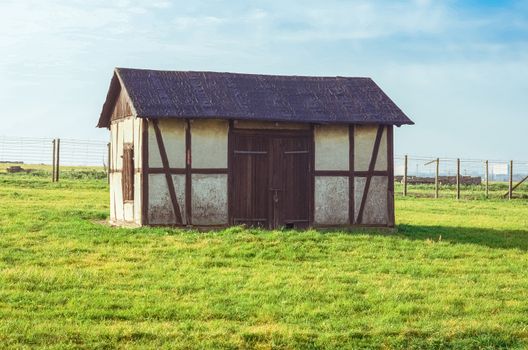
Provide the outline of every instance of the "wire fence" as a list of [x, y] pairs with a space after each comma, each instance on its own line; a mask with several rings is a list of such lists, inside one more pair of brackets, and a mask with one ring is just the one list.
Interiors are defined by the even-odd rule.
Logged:
[[[509, 181], [510, 169], [510, 160], [463, 159], [460, 159], [460, 175], [464, 177], [471, 177], [477, 180], [480, 178], [481, 182], [485, 181], [486, 175], [486, 161], [488, 166], [488, 180], [491, 182], [505, 182]], [[436, 175], [436, 164], [437, 158], [439, 165], [439, 176], [446, 177], [454, 177], [457, 173], [457, 158], [443, 158], [412, 156], [407, 156], [407, 177], [434, 178]], [[528, 175], [528, 161], [513, 160], [513, 181], [519, 181]], [[405, 156], [395, 156], [394, 163], [394, 169], [396, 178], [403, 176], [405, 171]]]
[[468, 159], [423, 157], [417, 156], [396, 156], [394, 160], [394, 169], [397, 194], [425, 197], [484, 198], [528, 198], [528, 161], [511, 160], [507, 161], [503, 160]]
[[[53, 162], [53, 138], [40, 138], [18, 137], [0, 136], [0, 163], [38, 164], [51, 165]], [[105, 167], [108, 163], [108, 153], [107, 142], [90, 140], [66, 139], [60, 139], [60, 164], [68, 166], [101, 166]]]

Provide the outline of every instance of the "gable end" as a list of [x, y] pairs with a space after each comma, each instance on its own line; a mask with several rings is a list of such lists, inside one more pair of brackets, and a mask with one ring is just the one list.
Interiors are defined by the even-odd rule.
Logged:
[[101, 112], [97, 127], [102, 128], [109, 128], [111, 121], [125, 118], [134, 115], [134, 109], [129, 97], [120, 80], [116, 72], [114, 72], [103, 108]]

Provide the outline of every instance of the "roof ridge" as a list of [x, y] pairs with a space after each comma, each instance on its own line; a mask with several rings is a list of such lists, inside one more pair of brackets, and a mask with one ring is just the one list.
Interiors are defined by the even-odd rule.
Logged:
[[208, 74], [206, 73], [223, 75], [226, 74], [230, 75], [253, 76], [275, 77], [296, 78], [318, 78], [333, 79], [331, 78], [340, 79], [359, 79], [372, 80], [372, 77], [360, 76], [346, 76], [338, 75], [334, 76], [326, 75], [317, 75], [277, 74], [246, 73], [240, 72], [216, 71], [212, 71], [206, 70], [202, 71], [198, 70], [169, 70], [153, 69], [141, 68], [119, 67], [115, 67], [115, 71], [127, 71], [148, 72], [171, 73], [191, 73]]

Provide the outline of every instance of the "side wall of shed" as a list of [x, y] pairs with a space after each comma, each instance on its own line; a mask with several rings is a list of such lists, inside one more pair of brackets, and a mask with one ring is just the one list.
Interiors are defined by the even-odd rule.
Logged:
[[[112, 121], [110, 128], [111, 141], [110, 160], [109, 164], [110, 168], [110, 223], [120, 225], [124, 224], [131, 225], [129, 224], [141, 225], [141, 175], [140, 171], [141, 165], [141, 120], [133, 117], [127, 117], [118, 119]], [[134, 196], [133, 200], [123, 200], [123, 194], [122, 184], [123, 174], [123, 150], [125, 144], [132, 144], [134, 156]]]

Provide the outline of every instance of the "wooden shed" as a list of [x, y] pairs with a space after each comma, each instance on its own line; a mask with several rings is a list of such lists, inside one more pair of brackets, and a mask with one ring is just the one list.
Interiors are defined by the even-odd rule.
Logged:
[[113, 224], [218, 227], [243, 224], [268, 228], [290, 227], [297, 228], [313, 227], [394, 226], [393, 125], [414, 124], [370, 78], [285, 76], [208, 72], [164, 71], [116, 68], [97, 126], [110, 129], [111, 138], [110, 171], [110, 220]]

